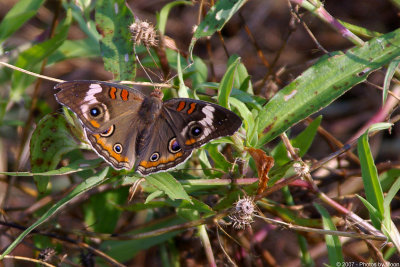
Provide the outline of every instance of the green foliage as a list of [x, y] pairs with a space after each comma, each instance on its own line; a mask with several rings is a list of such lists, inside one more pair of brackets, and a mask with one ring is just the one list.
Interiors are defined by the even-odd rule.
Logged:
[[[90, 148], [84, 139], [84, 134], [75, 115], [65, 108], [63, 115], [58, 113], [44, 114], [49, 106], [44, 107], [39, 121], [30, 138], [30, 171], [24, 172], [13, 171], [0, 173], [17, 177], [32, 176], [40, 193], [47, 192], [60, 176], [68, 176], [70, 184], [63, 188], [68, 192], [50, 204], [48, 209], [6, 248], [0, 259], [8, 254], [31, 233], [68, 204], [90, 190], [102, 184], [109, 186], [109, 191], [95, 192], [79, 208], [84, 214], [82, 221], [89, 230], [95, 233], [114, 234], [124, 212], [142, 214], [142, 226], [123, 234], [134, 236], [131, 240], [100, 240], [99, 249], [120, 262], [129, 261], [139, 252], [159, 244], [166, 263], [168, 254], [173, 254], [171, 262], [179, 263], [177, 249], [171, 241], [187, 228], [171, 231], [168, 227], [198, 220], [205, 220], [232, 206], [242, 195], [255, 195], [257, 183], [236, 182], [235, 178], [243, 178], [234, 159], [238, 159], [245, 166], [250, 165], [256, 177], [255, 161], [246, 152], [245, 148], [260, 148], [271, 153], [275, 160], [275, 165], [270, 172], [269, 186], [273, 186], [278, 180], [295, 174], [286, 148], [282, 142], [266, 146], [269, 142], [301, 121], [325, 107], [359, 83], [365, 81], [371, 72], [387, 66], [383, 97], [385, 103], [391, 79], [397, 74], [400, 52], [400, 29], [384, 34], [346, 52], [336, 51], [322, 57], [268, 101], [262, 96], [256, 95], [249, 72], [239, 55], [230, 56], [225, 65], [226, 70], [219, 81], [209, 82], [209, 63], [194, 54], [194, 48], [202, 37], [209, 37], [221, 30], [230, 19], [238, 13], [246, 1], [219, 0], [207, 13], [192, 35], [192, 41], [187, 55], [168, 48], [165, 52], [169, 67], [178, 73], [173, 82], [177, 87], [163, 90], [167, 99], [174, 96], [197, 98], [217, 103], [237, 113], [244, 120], [238, 135], [215, 140], [194, 151], [191, 159], [177, 170], [149, 175], [140, 186], [145, 197], [127, 205], [128, 189], [122, 186], [135, 184], [141, 178], [132, 171], [109, 170], [102, 159], [87, 160], [82, 150]], [[115, 80], [136, 80], [136, 57], [128, 28], [134, 21], [134, 15], [123, 0], [99, 0], [94, 2], [88, 1], [63, 1], [64, 18], [59, 22], [52, 37], [44, 41], [30, 44], [13, 59], [15, 65], [24, 69], [39, 72], [42, 64], [47, 67], [75, 58], [103, 59], [105, 70], [110, 72]], [[400, 236], [391, 216], [391, 204], [400, 188], [399, 169], [390, 169], [379, 176], [368, 141], [370, 131], [386, 129], [389, 124], [378, 124], [358, 138], [358, 151], [366, 198], [359, 197], [368, 210], [374, 227], [383, 232], [400, 251]], [[15, 118], [8, 108], [24, 99], [29, 99], [27, 89], [35, 82], [36, 78], [18, 71], [8, 72], [1, 73], [0, 82], [9, 84], [11, 89], [8, 95], [0, 100], [0, 130], [9, 127], [15, 129], [24, 125], [24, 119]], [[10, 10], [0, 24], [0, 43], [4, 42], [30, 18], [34, 16], [45, 1], [21, 0]], [[320, 227], [321, 220], [302, 217], [291, 209], [295, 204], [288, 186], [282, 190], [288, 206], [263, 199], [259, 206], [290, 223], [310, 227]], [[290, 140], [299, 157], [305, 156], [314, 142], [322, 119], [320, 115], [295, 137]], [[157, 27], [163, 35], [168, 28], [168, 19], [174, 7], [193, 4], [188, 1], [175, 1], [165, 5], [158, 15]], [[338, 238], [327, 234], [326, 241], [330, 265], [343, 261], [342, 248]], [[144, 47], [136, 47], [137, 54], [143, 55], [142, 62], [144, 66], [157, 69], [160, 62], [159, 54], [150, 48], [151, 58]], [[334, 222], [323, 206], [313, 203], [322, 217], [322, 224], [325, 230], [336, 230]], [[314, 263], [307, 251], [307, 238], [298, 236], [303, 263], [311, 267]], [[70, 25], [76, 25], [85, 36], [78, 40], [68, 40]], [[51, 238], [37, 238], [36, 243], [40, 248], [51, 245]], [[197, 228], [207, 234], [203, 225]], [[218, 198], [218, 203], [211, 202], [214, 196]]]
[[134, 22], [133, 14], [126, 5], [124, 0], [116, 0], [112, 1], [104, 0], [100, 0], [96, 2], [96, 14], [95, 18], [98, 31], [102, 37], [100, 41], [100, 49], [102, 53], [105, 69], [111, 72], [113, 75], [114, 80], [123, 80], [134, 81], [136, 74], [135, 56], [133, 52], [133, 44], [129, 32], [128, 26]]

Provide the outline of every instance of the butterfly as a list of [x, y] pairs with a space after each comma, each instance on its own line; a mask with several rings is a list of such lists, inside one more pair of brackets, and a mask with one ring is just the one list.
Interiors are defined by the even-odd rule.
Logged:
[[55, 94], [56, 99], [60, 104], [64, 105], [76, 114], [82, 124], [87, 140], [96, 153], [116, 169], [134, 169], [144, 176], [149, 174], [167, 170], [183, 163], [189, 158], [195, 148], [199, 147], [216, 138], [233, 135], [240, 127], [242, 123], [240, 117], [233, 112], [216, 104], [187, 98], [173, 98], [162, 102], [163, 95], [161, 91], [156, 89], [148, 96], [136, 89], [116, 83], [86, 80], [70, 81], [57, 84], [54, 88], [60, 91]]

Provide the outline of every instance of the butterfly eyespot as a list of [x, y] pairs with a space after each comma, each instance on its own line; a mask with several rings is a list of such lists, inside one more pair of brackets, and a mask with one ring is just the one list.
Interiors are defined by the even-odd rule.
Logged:
[[181, 149], [181, 147], [177, 141], [176, 138], [177, 137], [173, 137], [169, 142], [168, 148], [171, 153], [176, 153], [180, 151]]
[[104, 132], [100, 134], [100, 136], [105, 137], [110, 137], [113, 133], [115, 128], [113, 124], [111, 127]]
[[152, 161], [153, 162], [158, 160], [159, 158], [159, 153], [158, 152], [154, 152], [150, 157], [150, 161]]
[[95, 107], [93, 108], [91, 108], [90, 111], [90, 115], [93, 117], [97, 117], [101, 113], [99, 108]]
[[192, 127], [191, 127], [190, 131], [193, 136], [197, 136], [201, 135], [203, 131], [201, 127], [196, 125]]
[[114, 145], [113, 150], [117, 153], [119, 154], [122, 153], [122, 149], [123, 151], [122, 146], [122, 145], [118, 143]]

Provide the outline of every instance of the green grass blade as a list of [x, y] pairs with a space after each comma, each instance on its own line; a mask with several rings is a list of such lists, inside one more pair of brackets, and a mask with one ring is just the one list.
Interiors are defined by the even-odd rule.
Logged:
[[[62, 23], [57, 27], [55, 36], [48, 40], [33, 46], [30, 48], [19, 54], [19, 56], [15, 64], [18, 67], [32, 71], [38, 72], [39, 65], [44, 59], [48, 57], [66, 40], [70, 24], [71, 24], [72, 18], [70, 10], [68, 10], [66, 17]], [[15, 101], [19, 101], [26, 89], [36, 78], [18, 71], [14, 71], [12, 78], [12, 89], [10, 95], [11, 100]]]
[[[325, 239], [327, 247], [330, 266], [338, 266], [335, 264], [342, 262], [344, 262], [344, 259], [342, 251], [342, 247], [339, 239], [338, 236], [330, 235], [325, 235]], [[314, 205], [322, 217], [322, 221], [324, 229], [336, 231], [337, 230], [329, 214], [325, 208], [316, 203], [314, 203]]]
[[[380, 220], [384, 217], [384, 205], [383, 192], [379, 181], [378, 176], [377, 170], [370, 149], [368, 141], [368, 133], [373, 131], [385, 129], [389, 128], [392, 125], [388, 123], [380, 123], [371, 126], [358, 140], [358, 144], [357, 148], [361, 166], [361, 170], [364, 187], [367, 201], [378, 211]], [[371, 218], [374, 225], [379, 230], [381, 221], [374, 220], [372, 216]]]
[[228, 0], [221, 0], [216, 3], [216, 5], [211, 8], [204, 19], [197, 28], [192, 39], [191, 43], [189, 47], [189, 54], [192, 59], [193, 49], [195, 44], [197, 40], [202, 37], [210, 36], [217, 31], [222, 29], [223, 27], [240, 8], [245, 4], [246, 0], [238, 0], [234, 1]]
[[203, 37], [210, 36], [217, 31], [222, 29], [223, 27], [231, 18], [243, 5], [247, 0], [238, 0], [234, 1], [226, 0], [220, 0], [211, 8], [204, 19], [197, 28], [193, 36], [197, 39]]
[[382, 101], [382, 105], [384, 105], [386, 101], [389, 88], [391, 79], [392, 79], [397, 67], [399, 66], [400, 62], [400, 57], [396, 58], [392, 61], [390, 63], [386, 72], [384, 81], [383, 92], [382, 97], [383, 97]]
[[184, 199], [190, 202], [191, 202], [190, 198], [186, 192], [181, 184], [170, 174], [166, 172], [162, 172], [154, 174], [153, 174], [146, 177], [146, 181], [158, 189], [164, 192], [173, 200], [178, 199]]
[[136, 61], [133, 49], [133, 44], [131, 40], [131, 36], [129, 30], [129, 26], [134, 22], [134, 18], [132, 12], [126, 5], [126, 0], [100, 0], [96, 2], [96, 9], [95, 18], [98, 31], [102, 37], [100, 43], [100, 48], [102, 55], [105, 69], [111, 72], [114, 80], [125, 80], [134, 81], [136, 74]]
[[36, 14], [41, 5], [43, 4], [44, 0], [21, 0], [16, 2], [16, 3], [8, 13], [4, 17], [0, 24], [0, 45], [6, 39], [10, 36], [16, 31], [27, 21]]
[[88, 160], [78, 160], [71, 163], [67, 166], [65, 166], [55, 170], [46, 171], [42, 172], [0, 172], [0, 174], [2, 174], [12, 176], [26, 177], [35, 176], [54, 176], [71, 174], [87, 170], [91, 170], [99, 166], [99, 164], [104, 162], [103, 159], [99, 158], [100, 159]]
[[109, 168], [107, 167], [95, 176], [87, 179], [77, 186], [65, 197], [55, 204], [46, 212], [33, 224], [20, 234], [4, 252], [0, 257], [0, 261], [7, 255], [31, 232], [37, 227], [47, 220], [70, 201], [83, 193], [104, 182], [104, 178], [105, 178]]
[[234, 82], [234, 78], [236, 71], [238, 65], [240, 61], [240, 58], [237, 58], [235, 61], [230, 64], [228, 68], [221, 81], [218, 91], [218, 103], [222, 106], [226, 108], [229, 108], [228, 99], [233, 87]]
[[172, 8], [178, 5], [193, 5], [193, 3], [189, 1], [174, 1], [172, 2], [167, 4], [163, 7], [158, 15], [157, 26], [157, 28], [163, 36], [165, 34], [165, 30], [169, 13]]
[[261, 136], [259, 143], [259, 147], [271, 140], [289, 128], [294, 124], [325, 107], [355, 85], [365, 80], [371, 72], [387, 64], [400, 55], [400, 29], [371, 40], [361, 47], [357, 47], [349, 50], [345, 53], [337, 52], [323, 57], [316, 63], [291, 83], [276, 94], [268, 103], [260, 113], [260, 121], [258, 131]]

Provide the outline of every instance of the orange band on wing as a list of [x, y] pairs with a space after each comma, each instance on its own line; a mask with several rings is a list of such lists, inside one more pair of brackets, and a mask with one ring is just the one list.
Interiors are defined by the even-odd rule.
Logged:
[[96, 138], [96, 143], [98, 144], [105, 150], [109, 153], [109, 155], [115, 159], [119, 162], [129, 162], [129, 159], [126, 157], [122, 156], [122, 155], [115, 152], [114, 153], [113, 146], [111, 145], [107, 145], [104, 140], [106, 139], [102, 138], [101, 138], [99, 134], [94, 134], [96, 135], [92, 135]]
[[161, 158], [157, 161], [151, 162], [153, 161], [141, 161], [139, 165], [145, 168], [149, 168], [159, 166], [157, 165], [168, 163], [174, 161], [175, 161], [176, 158], [182, 157], [183, 153], [181, 152], [177, 153], [173, 155], [170, 155], [168, 158], [164, 157]]
[[123, 89], [121, 92], [121, 96], [122, 100], [127, 101], [128, 100], [129, 92], [127, 90]]
[[196, 103], [191, 103], [190, 106], [190, 108], [187, 112], [187, 114], [191, 114], [195, 109]]
[[182, 102], [179, 102], [179, 104], [176, 110], [179, 111], [183, 110], [185, 107], [186, 103], [184, 101], [180, 101]]
[[100, 127], [100, 125], [97, 121], [93, 120], [90, 120], [90, 124], [91, 123], [93, 127], [98, 128]]
[[196, 139], [192, 138], [190, 139], [189, 139], [184, 143], [187, 145], [191, 145], [196, 142]]
[[115, 87], [111, 87], [109, 91], [109, 96], [110, 94], [111, 99], [116, 99], [116, 93], [117, 89]]

